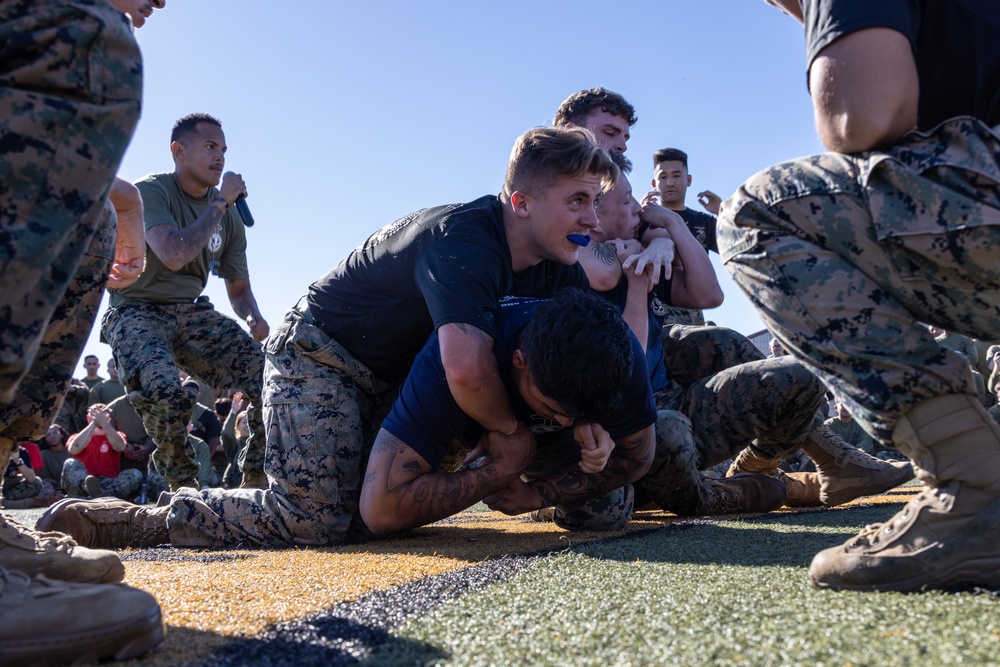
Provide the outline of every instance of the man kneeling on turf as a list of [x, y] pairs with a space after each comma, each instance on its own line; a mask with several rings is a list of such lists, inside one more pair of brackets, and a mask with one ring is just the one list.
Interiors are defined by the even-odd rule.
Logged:
[[[618, 530], [632, 515], [631, 482], [644, 475], [652, 459], [656, 414], [641, 346], [625, 325], [617, 309], [591, 294], [569, 289], [553, 300], [510, 298], [501, 301], [498, 316], [499, 335], [494, 346], [499, 371], [515, 414], [536, 436], [521, 448], [495, 447], [498, 438], [460, 410], [447, 385], [436, 334], [432, 336], [415, 361], [397, 399], [376, 438], [363, 481], [355, 535], [369, 531], [380, 536], [435, 522], [482, 501], [493, 509], [512, 515], [556, 505], [555, 523], [572, 530]], [[172, 541], [179, 546], [194, 546], [183, 539], [184, 519], [179, 506], [148, 509], [124, 502], [64, 503], [47, 514], [38, 525], [70, 533], [81, 544], [118, 548], [151, 546]]]

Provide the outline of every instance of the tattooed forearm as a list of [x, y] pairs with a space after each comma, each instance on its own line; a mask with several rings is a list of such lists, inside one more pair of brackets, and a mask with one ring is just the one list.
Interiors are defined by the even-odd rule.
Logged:
[[361, 508], [364, 520], [374, 532], [384, 534], [431, 523], [461, 511], [510, 484], [516, 476], [502, 472], [492, 463], [479, 467], [452, 473], [436, 472], [417, 452], [383, 430], [373, 448], [362, 489]]
[[539, 494], [551, 505], [584, 500], [600, 496], [635, 480], [645, 474], [652, 461], [654, 444], [653, 427], [651, 426], [632, 435], [616, 440], [615, 449], [601, 473], [587, 474], [577, 469], [535, 480], [531, 484]]

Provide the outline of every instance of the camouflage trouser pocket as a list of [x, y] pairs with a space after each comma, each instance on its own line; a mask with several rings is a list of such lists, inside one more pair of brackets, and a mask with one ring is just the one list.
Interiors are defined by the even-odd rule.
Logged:
[[1000, 138], [989, 128], [973, 118], [955, 118], [927, 133], [912, 133], [886, 153], [872, 153], [858, 159], [876, 236], [902, 281], [931, 280], [949, 289], [978, 290], [1000, 286], [995, 268], [1000, 257]]

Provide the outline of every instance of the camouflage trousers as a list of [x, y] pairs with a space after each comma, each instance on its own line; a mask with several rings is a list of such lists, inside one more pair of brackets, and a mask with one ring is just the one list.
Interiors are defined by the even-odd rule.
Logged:
[[362, 475], [375, 436], [399, 388], [380, 381], [337, 342], [312, 323], [309, 315], [292, 308], [265, 344], [266, 357], [264, 415], [267, 432], [265, 468], [270, 484], [269, 489], [202, 490], [185, 489], [173, 496], [168, 522], [171, 541], [176, 546], [297, 545], [324, 546], [353, 541], [366, 532], [358, 511]]
[[[702, 378], [671, 394], [657, 393], [658, 416], [654, 460], [648, 473], [635, 483], [636, 506], [652, 503], [681, 516], [702, 513], [712, 496], [710, 488], [700, 472], [733, 456], [751, 444], [767, 458], [780, 458], [802, 446], [812, 428], [818, 424], [816, 414], [826, 389], [805, 366], [789, 356], [742, 363]], [[735, 343], [745, 338], [722, 328], [716, 335]], [[723, 359], [706, 351], [702, 359]]]
[[2, 507], [6, 509], [23, 509], [35, 507], [35, 498], [50, 498], [55, 491], [47, 481], [37, 477], [31, 483], [21, 476], [15, 478], [3, 478]]
[[53, 418], [91, 328], [113, 251], [114, 217], [105, 206], [109, 188], [138, 118], [141, 92], [141, 57], [122, 13], [102, 0], [8, 0], [0, 4], [0, 115], [0, 305], [0, 440], [32, 439], [43, 434]]
[[850, 155], [827, 154], [777, 165], [752, 177], [723, 206], [717, 230], [725, 266], [754, 303], [768, 327], [791, 352], [810, 366], [850, 409], [853, 416], [882, 441], [888, 442], [898, 418], [918, 402], [945, 394], [977, 394], [967, 361], [938, 345], [921, 322], [980, 339], [995, 339], [1000, 321], [1000, 127], [991, 129], [973, 118], [954, 118], [928, 133], [910, 133], [891, 149]]
[[[135, 469], [122, 469], [116, 477], [98, 476], [103, 496], [113, 496], [131, 502], [138, 494], [143, 481], [142, 473]], [[82, 484], [89, 474], [82, 462], [74, 458], [69, 458], [64, 463], [60, 483], [64, 492], [68, 495], [87, 497], [89, 494], [83, 489]]]
[[248, 409], [248, 423], [251, 433], [241, 467], [246, 473], [263, 469], [264, 435], [261, 400], [265, 356], [260, 347], [234, 320], [219, 313], [207, 302], [170, 305], [145, 304], [125, 301], [107, 311], [102, 324], [103, 332], [111, 344], [122, 382], [129, 392], [130, 401], [142, 419], [146, 430], [157, 446], [152, 455], [155, 468], [166, 480], [172, 489], [195, 485], [200, 468], [185, 449], [194, 402], [181, 386], [179, 368], [216, 389], [233, 389], [245, 392], [252, 402]]

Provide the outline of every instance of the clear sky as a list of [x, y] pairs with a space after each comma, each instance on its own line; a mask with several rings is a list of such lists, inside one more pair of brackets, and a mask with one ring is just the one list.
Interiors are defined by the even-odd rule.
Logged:
[[[498, 193], [513, 140], [531, 126], [550, 125], [556, 108], [570, 93], [600, 85], [623, 94], [638, 110], [627, 154], [636, 166], [630, 178], [640, 197], [652, 177], [652, 152], [668, 145], [688, 151], [693, 182], [686, 203], [700, 210], [694, 194], [708, 188], [727, 198], [751, 174], [776, 162], [819, 151], [806, 84], [802, 27], [759, 0], [674, 0], [628, 3], [552, 0], [373, 2], [322, 0], [280, 3], [257, 0], [170, 0], [137, 33], [145, 63], [144, 110], [119, 174], [129, 180], [172, 169], [168, 136], [174, 120], [190, 112], [207, 112], [221, 119], [229, 148], [226, 168], [243, 174], [257, 225], [248, 230], [248, 258], [254, 294], [272, 329], [305, 289], [377, 229], [412, 210]], [[752, 307], [712, 255], [727, 301], [705, 316], [748, 335], [763, 327]], [[221, 312], [232, 314], [221, 279], [212, 278], [206, 291]], [[110, 348], [97, 342], [97, 326], [85, 350], [107, 360]]]

